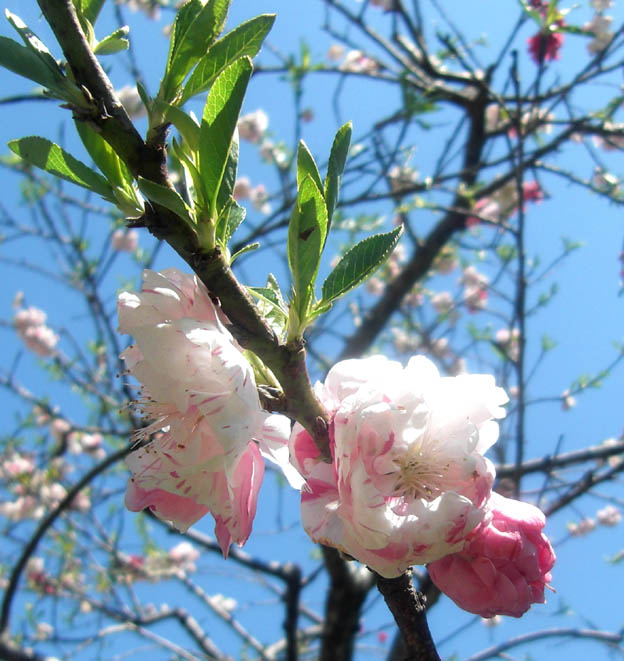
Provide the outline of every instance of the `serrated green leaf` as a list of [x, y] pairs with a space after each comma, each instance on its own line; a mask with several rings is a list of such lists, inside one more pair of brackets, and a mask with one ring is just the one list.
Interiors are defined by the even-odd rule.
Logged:
[[212, 45], [207, 53], [199, 61], [189, 78], [183, 90], [179, 103], [182, 104], [192, 97], [209, 89], [216, 78], [223, 70], [237, 59], [244, 56], [253, 58], [258, 52], [275, 19], [275, 14], [264, 14], [251, 19], [243, 23]]
[[294, 295], [293, 299], [299, 320], [305, 322], [312, 298], [314, 285], [327, 232], [327, 211], [323, 196], [313, 178], [308, 175], [303, 180], [299, 188], [297, 200], [292, 212], [288, 231], [288, 259], [294, 287]]
[[304, 141], [300, 140], [298, 147], [297, 158], [297, 185], [299, 189], [303, 181], [307, 176], [311, 177], [319, 190], [319, 191], [323, 191], [323, 186], [317, 165], [313, 157]]
[[54, 143], [44, 138], [35, 135], [8, 142], [9, 148], [26, 161], [56, 176], [93, 191], [108, 200], [114, 201], [112, 189], [103, 176], [96, 172]]
[[339, 129], [336, 134], [331, 149], [324, 189], [328, 215], [328, 222], [330, 226], [337, 202], [341, 179], [344, 171], [349, 150], [352, 132], [352, 125], [350, 121]]
[[5, 10], [5, 14], [9, 22], [19, 34], [27, 48], [41, 60], [49, 69], [52, 74], [64, 78], [61, 69], [49, 50], [31, 29], [16, 15], [12, 14], [9, 10]]
[[118, 186], [124, 188], [131, 187], [133, 179], [132, 175], [127, 167], [108, 143], [85, 122], [75, 121], [75, 125], [79, 135], [84, 145], [94, 162], [105, 176], [113, 187]]
[[0, 35], [0, 65], [5, 68], [23, 77], [31, 80], [51, 90], [54, 96], [59, 96], [59, 79], [41, 59], [29, 49], [6, 37]]
[[177, 129], [185, 141], [193, 152], [198, 152], [200, 144], [200, 127], [192, 117], [178, 107], [159, 100], [155, 100], [152, 106], [155, 112], [162, 114], [163, 118], [166, 122], [171, 122]]
[[94, 50], [97, 55], [105, 55], [112, 54], [129, 49], [129, 41], [125, 38], [129, 32], [129, 26], [123, 26], [100, 41], [98, 43]]
[[389, 232], [368, 237], [355, 245], [345, 254], [323, 284], [321, 305], [334, 301], [360, 284], [377, 270], [389, 256], [398, 242], [403, 228], [399, 227]]
[[204, 110], [200, 133], [199, 163], [202, 175], [205, 195], [210, 204], [210, 215], [214, 220], [218, 214], [218, 197], [231, 153], [232, 142], [244, 96], [252, 71], [251, 60], [247, 57], [238, 59], [218, 76], [210, 91]]
[[143, 178], [139, 177], [137, 182], [140, 190], [149, 200], [166, 208], [173, 212], [189, 224], [194, 225], [191, 211], [182, 198], [176, 191], [172, 189]]
[[165, 76], [162, 83], [159, 98], [168, 102], [172, 101], [177, 95], [184, 80], [192, 68], [207, 51], [224, 27], [229, 7], [230, 0], [209, 0], [204, 4], [199, 0], [190, 0], [179, 11], [174, 22]]

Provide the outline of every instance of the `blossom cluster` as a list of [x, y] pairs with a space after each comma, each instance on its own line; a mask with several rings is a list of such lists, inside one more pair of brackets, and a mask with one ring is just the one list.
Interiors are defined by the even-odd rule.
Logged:
[[14, 325], [18, 334], [26, 346], [34, 353], [42, 357], [48, 357], [54, 354], [54, 350], [59, 340], [59, 336], [50, 328], [46, 324], [47, 314], [42, 310], [35, 307], [21, 308], [14, 314]]
[[[555, 554], [543, 533], [544, 516], [532, 505], [506, 499], [492, 492], [496, 471], [484, 454], [496, 442], [507, 396], [490, 375], [468, 374], [442, 378], [434, 364], [423, 356], [413, 356], [405, 366], [381, 356], [339, 362], [330, 370], [324, 383], [316, 383], [315, 392], [329, 414], [329, 463], [308, 431], [297, 422], [291, 431], [287, 418], [265, 412], [260, 406], [252, 367], [228, 330], [227, 321], [197, 277], [169, 269], [161, 273], [145, 271], [141, 293], [123, 292], [119, 298], [119, 328], [136, 339], [122, 354], [129, 372], [143, 384], [139, 405], [148, 423], [134, 435], [141, 445], [126, 460], [132, 474], [126, 490], [126, 506], [134, 512], [146, 508], [183, 531], [209, 511], [215, 519], [215, 534], [225, 556], [232, 541], [243, 544], [250, 534], [264, 469], [261, 453], [278, 464], [292, 485], [301, 490], [301, 516], [306, 533], [315, 541], [336, 548], [385, 577], [396, 577], [414, 564], [428, 564], [435, 583], [462, 607], [487, 617], [500, 613], [520, 616], [534, 602], [543, 602]], [[148, 559], [135, 557], [128, 577], [147, 571]]]
[[183, 531], [210, 511], [215, 520], [215, 533], [225, 556], [232, 541], [243, 545], [250, 533], [264, 471], [263, 455], [282, 466], [287, 478], [299, 487], [301, 481], [288, 462], [287, 440], [290, 427], [287, 417], [267, 414], [261, 407], [252, 368], [226, 327], [227, 319], [213, 303], [203, 284], [194, 276], [186, 275], [173, 268], [160, 273], [146, 270], [143, 276], [143, 287], [140, 293], [124, 292], [118, 297], [119, 331], [132, 334], [135, 341], [122, 354], [130, 374], [143, 384], [139, 405], [148, 423], [135, 434], [142, 446], [127, 457], [127, 464], [132, 473], [126, 492], [126, 506], [134, 512], [149, 507], [155, 515]]
[[312, 540], [338, 549], [386, 577], [396, 577], [413, 564], [427, 564], [436, 585], [465, 609], [488, 617], [498, 614], [520, 616], [534, 603], [542, 603], [555, 557], [551, 545], [542, 532], [545, 522], [543, 514], [534, 506], [502, 497], [491, 491], [495, 475], [494, 467], [484, 454], [498, 437], [497, 418], [503, 417], [507, 396], [487, 374], [441, 377], [433, 364], [422, 356], [412, 357], [405, 368], [382, 356], [344, 361], [332, 367], [324, 383], [315, 385], [316, 393], [330, 413], [331, 464], [323, 461], [309, 433], [296, 423], [291, 436], [291, 459], [306, 480], [301, 499], [302, 523]]

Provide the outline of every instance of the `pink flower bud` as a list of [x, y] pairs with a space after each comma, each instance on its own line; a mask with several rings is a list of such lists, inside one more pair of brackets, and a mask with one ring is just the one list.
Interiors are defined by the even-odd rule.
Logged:
[[532, 505], [506, 498], [492, 491], [488, 506], [489, 511], [483, 524], [469, 536], [464, 547], [460, 552], [449, 555], [428, 565], [430, 576], [437, 587], [465, 610], [486, 617], [505, 615], [519, 617], [527, 611], [532, 603], [544, 603], [544, 589], [551, 581], [550, 571], [555, 563], [555, 554], [548, 539], [542, 532], [546, 520], [541, 511]]

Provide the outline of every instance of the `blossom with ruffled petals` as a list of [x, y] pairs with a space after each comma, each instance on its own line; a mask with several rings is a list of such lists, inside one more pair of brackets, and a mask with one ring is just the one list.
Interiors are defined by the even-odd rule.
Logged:
[[434, 364], [423, 356], [412, 357], [406, 367], [381, 355], [365, 359], [341, 361], [330, 370], [324, 384], [316, 384], [316, 392], [331, 414], [330, 445], [333, 460], [331, 464], [322, 461], [311, 437], [300, 425], [295, 425], [291, 437], [291, 459], [308, 483], [302, 491], [301, 511], [304, 528], [313, 540], [336, 548], [364, 563], [384, 577], [396, 577], [413, 564], [424, 564], [461, 549], [467, 535], [481, 523], [494, 477], [494, 467], [482, 454], [498, 439], [498, 424], [492, 419], [504, 416], [503, 405], [508, 398], [489, 375], [465, 375], [441, 378]]
[[544, 603], [544, 589], [551, 581], [550, 571], [555, 563], [555, 554], [547, 538], [542, 532], [545, 522], [544, 514], [533, 505], [506, 498], [493, 492], [489, 501], [487, 516], [482, 525], [469, 536], [462, 551], [441, 558], [427, 566], [433, 583], [465, 610], [486, 617], [505, 615], [519, 617], [526, 612], [533, 603]]
[[250, 533], [264, 471], [262, 454], [283, 466], [287, 478], [296, 486], [300, 486], [296, 472], [288, 463], [289, 422], [285, 417], [268, 414], [261, 409], [252, 368], [224, 325], [225, 317], [215, 308], [202, 282], [173, 268], [160, 273], [145, 270], [141, 293], [123, 292], [118, 299], [120, 332], [131, 333], [136, 341], [122, 355], [131, 374], [143, 384], [141, 407], [146, 417], [154, 421], [135, 434], [141, 441], [153, 435], [152, 440], [128, 456], [127, 463], [132, 473], [126, 492], [126, 506], [134, 512], [149, 507], [155, 514], [183, 531], [210, 511], [215, 520], [217, 538], [225, 556], [232, 540], [243, 545]]

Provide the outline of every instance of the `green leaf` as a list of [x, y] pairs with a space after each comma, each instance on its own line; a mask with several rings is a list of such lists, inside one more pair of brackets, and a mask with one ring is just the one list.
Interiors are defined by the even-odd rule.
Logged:
[[105, 176], [112, 186], [119, 186], [123, 188], [131, 187], [133, 179], [132, 175], [127, 167], [108, 143], [85, 122], [75, 121], [76, 128], [81, 139], [84, 145], [94, 162]]
[[238, 204], [233, 198], [230, 198], [221, 211], [216, 224], [215, 233], [216, 238], [225, 249], [231, 237], [243, 221], [246, 214], [246, 209]]
[[299, 188], [297, 202], [294, 206], [289, 225], [288, 234], [288, 260], [293, 281], [294, 291], [294, 302], [299, 320], [305, 322], [313, 293], [313, 289], [327, 232], [327, 212], [324, 199], [317, 185], [312, 177], [308, 175], [301, 183]]
[[275, 14], [264, 14], [251, 19], [243, 23], [212, 45], [207, 53], [199, 61], [184, 87], [179, 104], [183, 104], [192, 97], [209, 89], [216, 78], [225, 68], [241, 57], [246, 56], [253, 58], [258, 52], [275, 19]]
[[73, 0], [73, 3], [78, 13], [92, 24], [94, 24], [104, 3], [104, 0]]
[[203, 184], [201, 175], [194, 162], [187, 153], [184, 146], [179, 143], [174, 137], [171, 144], [171, 152], [179, 161], [184, 171], [185, 179], [185, 184], [189, 200], [192, 200], [200, 209], [206, 206], [203, 192]]
[[237, 259], [244, 254], [250, 252], [255, 251], [261, 245], [257, 242], [255, 242], [245, 246], [238, 251], [233, 255], [231, 256], [230, 261], [230, 266]]
[[218, 196], [231, 153], [231, 148], [237, 121], [252, 70], [251, 60], [247, 57], [238, 59], [218, 76], [209, 93], [204, 110], [200, 131], [199, 168], [202, 174], [205, 194], [211, 208], [210, 215], [214, 220], [218, 214]]
[[93, 191], [110, 201], [114, 200], [113, 192], [105, 178], [68, 153], [59, 146], [44, 138], [35, 136], [31, 136], [9, 142], [8, 145], [11, 150], [26, 161], [56, 176]]
[[175, 126], [190, 148], [194, 152], [199, 151], [200, 141], [200, 128], [196, 121], [189, 115], [178, 107], [156, 99], [153, 104], [153, 108], [157, 113], [161, 113], [166, 122], [170, 122]]
[[377, 270], [389, 256], [398, 242], [403, 228], [399, 227], [389, 232], [368, 237], [355, 245], [345, 254], [323, 284], [322, 289], [322, 305], [336, 300], [360, 284]]
[[129, 49], [129, 41], [125, 38], [129, 32], [129, 26], [123, 26], [100, 41], [98, 43], [94, 50], [97, 55], [105, 55], [112, 54]]
[[59, 88], [59, 76], [54, 74], [46, 64], [35, 54], [31, 50], [4, 36], [0, 36], [0, 65], [5, 68], [23, 77], [31, 80], [45, 87], [53, 92], [55, 96], [59, 96], [58, 92]]
[[297, 160], [297, 185], [299, 189], [303, 181], [307, 176], [311, 177], [319, 190], [319, 191], [323, 191], [323, 186], [318, 168], [314, 159], [307, 146], [303, 140], [300, 140], [298, 147]]
[[235, 130], [232, 140], [228, 157], [224, 171], [220, 187], [217, 196], [217, 211], [220, 212], [233, 195], [237, 174], [239, 155], [239, 147], [238, 132]]
[[329, 225], [331, 222], [337, 202], [341, 179], [344, 171], [349, 150], [352, 132], [352, 125], [350, 121], [339, 129], [336, 134], [331, 149], [324, 189], [327, 208]]
[[30, 30], [20, 18], [9, 11], [5, 9], [5, 15], [10, 23], [19, 34], [27, 48], [33, 53], [38, 56], [41, 62], [45, 64], [53, 75], [58, 76], [62, 79], [65, 79], [57, 62], [48, 49], [32, 30]]
[[266, 287], [252, 287], [248, 288], [251, 294], [258, 299], [257, 307], [261, 315], [265, 318], [280, 337], [282, 336], [286, 327], [288, 320], [288, 309], [284, 301], [278, 284], [273, 274], [269, 274]]
[[179, 89], [187, 75], [200, 58], [205, 55], [211, 45], [223, 29], [229, 8], [230, 0], [209, 0], [205, 4], [200, 0], [189, 0], [179, 11], [174, 22], [166, 70], [159, 96], [162, 100], [171, 101], [177, 96]]
[[138, 181], [139, 189], [149, 200], [166, 208], [173, 212], [189, 224], [194, 225], [191, 208], [190, 210], [181, 196], [174, 190], [143, 178], [139, 176]]

